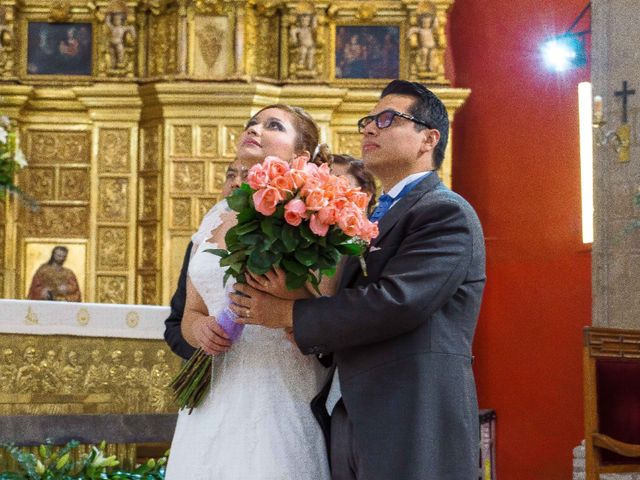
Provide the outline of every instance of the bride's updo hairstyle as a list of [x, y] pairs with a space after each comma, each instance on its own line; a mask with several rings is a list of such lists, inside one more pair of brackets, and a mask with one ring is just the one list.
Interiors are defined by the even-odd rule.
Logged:
[[319, 144], [320, 132], [318, 126], [309, 114], [302, 108], [285, 104], [273, 104], [263, 108], [256, 113], [252, 118], [261, 112], [268, 109], [278, 109], [286, 112], [290, 114], [293, 126], [296, 131], [296, 137], [295, 152], [300, 153], [307, 150], [311, 155], [310, 161], [318, 165], [331, 162], [331, 156], [329, 148], [326, 144]]

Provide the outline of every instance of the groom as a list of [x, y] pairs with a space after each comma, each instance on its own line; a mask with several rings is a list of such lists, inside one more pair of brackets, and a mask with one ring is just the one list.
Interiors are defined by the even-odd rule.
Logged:
[[242, 321], [274, 328], [292, 328], [295, 341], [304, 354], [333, 354], [336, 374], [314, 401], [319, 421], [330, 424], [330, 452], [333, 480], [470, 480], [478, 478], [478, 417], [471, 348], [485, 282], [485, 253], [483, 235], [476, 213], [465, 200], [445, 187], [435, 171], [443, 162], [449, 127], [447, 112], [439, 98], [421, 84], [399, 80], [388, 84], [370, 115], [358, 121], [365, 164], [379, 177], [385, 192], [373, 217], [379, 219], [379, 236], [373, 241], [366, 258], [368, 276], [363, 275], [356, 257], [346, 263], [336, 296], [294, 301], [276, 299], [242, 284], [235, 287], [250, 297], [232, 296]]

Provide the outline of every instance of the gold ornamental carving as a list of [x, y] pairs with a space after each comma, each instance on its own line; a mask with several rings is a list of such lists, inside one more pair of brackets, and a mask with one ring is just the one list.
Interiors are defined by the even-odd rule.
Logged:
[[141, 228], [140, 231], [141, 238], [139, 243], [140, 247], [140, 268], [155, 268], [157, 263], [157, 255], [158, 235], [156, 225], [152, 226], [146, 226]]
[[177, 28], [179, 20], [177, 12], [172, 12], [164, 15], [151, 18], [150, 32], [149, 39], [150, 41], [148, 57], [149, 61], [148, 68], [149, 76], [154, 77], [177, 73], [177, 51], [178, 41]]
[[241, 135], [244, 130], [244, 126], [227, 126], [225, 129], [225, 145], [224, 156], [233, 158], [236, 154], [237, 150], [237, 144]]
[[104, 178], [100, 180], [99, 189], [99, 199], [100, 203], [98, 209], [99, 219], [106, 221], [127, 221], [128, 217], [128, 189], [129, 183], [127, 178]]
[[139, 319], [140, 321], [139, 314], [136, 312], [128, 312], [126, 316], [126, 323], [128, 327], [132, 328], [136, 328], [139, 324]]
[[302, 3], [290, 12], [287, 21], [289, 28], [288, 42], [289, 46], [289, 77], [295, 79], [318, 78], [323, 74], [325, 35], [325, 28], [326, 20], [324, 16], [315, 11], [313, 4], [309, 3]]
[[420, 2], [409, 17], [410, 28], [406, 31], [409, 44], [409, 61], [410, 77], [424, 81], [437, 81], [446, 83], [445, 72], [446, 28], [446, 12], [437, 8], [432, 2]]
[[356, 14], [356, 18], [361, 21], [371, 21], [377, 14], [377, 7], [373, 3], [365, 2], [361, 2]]
[[199, 147], [198, 151], [199, 155], [204, 156], [216, 156], [218, 152], [218, 131], [217, 127], [213, 126], [201, 126], [200, 128]]
[[191, 200], [188, 198], [172, 198], [171, 225], [173, 228], [184, 229], [189, 229], [192, 223], [191, 218]]
[[14, 32], [15, 26], [13, 8], [9, 6], [0, 8], [0, 76], [7, 76], [13, 74], [14, 60], [14, 41], [15, 37]]
[[102, 270], [112, 270], [123, 269], [127, 267], [127, 232], [126, 228], [107, 228], [103, 227], [98, 229], [98, 268]]
[[14, 335], [1, 334], [0, 339], [0, 410], [4, 415], [19, 414], [111, 413], [163, 413], [175, 411], [169, 386], [170, 381], [180, 367], [180, 358], [168, 352], [162, 340], [58, 336]]
[[279, 56], [278, 42], [274, 40], [274, 32], [278, 32], [280, 19], [276, 16], [266, 14], [255, 20], [255, 29], [247, 33], [252, 33], [256, 40], [251, 42], [255, 49], [255, 55], [250, 59], [255, 62], [256, 74], [259, 76], [269, 78], [277, 78], [279, 75], [279, 69], [278, 62], [273, 60]]
[[174, 162], [173, 189], [177, 192], [187, 192], [191, 193], [202, 192], [204, 187], [204, 164], [200, 162], [186, 162], [178, 163]]
[[214, 165], [213, 190], [213, 191], [217, 192], [221, 192], [224, 186], [224, 183], [226, 179], [226, 171], [229, 165], [229, 162], [215, 162]]
[[143, 164], [145, 170], [154, 170], [158, 169], [159, 163], [159, 147], [160, 149], [159, 131], [158, 126], [154, 125], [155, 126], [146, 127], [142, 129], [143, 133]]
[[39, 167], [31, 166], [21, 172], [20, 176], [23, 178], [23, 190], [27, 192], [33, 197], [38, 200], [42, 200], [53, 199], [55, 194], [55, 168]]
[[28, 156], [30, 164], [51, 163], [61, 164], [78, 163], [88, 163], [90, 160], [90, 136], [89, 132], [47, 131], [41, 131], [33, 130], [28, 132]]
[[357, 133], [342, 132], [336, 134], [336, 151], [350, 155], [360, 159], [361, 153], [361, 135]]
[[80, 200], [89, 200], [89, 170], [85, 168], [60, 168], [60, 200], [69, 200], [73, 201]]
[[141, 303], [145, 305], [156, 305], [159, 303], [159, 299], [157, 297], [157, 280], [155, 275], [145, 275], [140, 277], [141, 287]]
[[25, 323], [30, 325], [34, 325], [39, 323], [38, 316], [33, 312], [31, 307], [28, 307], [28, 310], [26, 315], [25, 316]]
[[129, 144], [130, 142], [128, 129], [101, 129], [99, 137], [99, 167], [101, 173], [127, 173], [129, 170]]
[[124, 1], [113, 0], [104, 12], [98, 11], [97, 18], [101, 24], [103, 41], [98, 44], [98, 76], [119, 77], [133, 78], [135, 73], [136, 43], [138, 35], [135, 25], [135, 15], [130, 13]]
[[119, 304], [126, 304], [126, 297], [127, 281], [126, 277], [120, 276], [99, 276], [97, 280], [97, 293], [98, 303]]
[[143, 177], [140, 179], [142, 187], [141, 190], [141, 203], [139, 207], [139, 216], [140, 220], [156, 220], [158, 211], [158, 178], [155, 176], [151, 177]]
[[178, 156], [188, 156], [192, 155], [192, 126], [173, 126], [173, 149], [172, 154]]
[[90, 315], [88, 310], [85, 308], [80, 308], [77, 313], [76, 319], [78, 324], [81, 326], [85, 326], [89, 324], [90, 319]]
[[198, 199], [198, 224], [202, 220], [207, 212], [216, 204], [218, 200], [216, 196], [211, 198], [202, 198]]
[[[3, 225], [0, 225], [0, 253], [4, 252], [5, 242], [5, 234], [4, 230]], [[4, 267], [4, 255], [0, 254], [0, 272]], [[1, 281], [0, 285], [2, 285]]]
[[68, 0], [54, 0], [50, 2], [50, 7], [49, 20], [52, 22], [64, 22], [70, 20], [71, 16], [71, 2]]
[[39, 212], [24, 212], [24, 230], [26, 236], [41, 237], [74, 238], [80, 238], [88, 236], [89, 222], [89, 211], [87, 207], [67, 206], [55, 206], [41, 205]]

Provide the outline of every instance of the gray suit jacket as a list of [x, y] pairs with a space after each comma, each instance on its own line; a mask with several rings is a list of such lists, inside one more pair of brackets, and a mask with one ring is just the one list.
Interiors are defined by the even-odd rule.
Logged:
[[[296, 301], [294, 307], [294, 337], [304, 354], [332, 353], [339, 369], [343, 400], [351, 422], [363, 466], [362, 478], [369, 480], [475, 480], [478, 476], [479, 427], [471, 348], [485, 282], [485, 250], [481, 225], [472, 207], [462, 198], [445, 187], [434, 172], [421, 182], [383, 217], [379, 223], [380, 233], [366, 256], [368, 276], [363, 276], [357, 259], [351, 259], [345, 266], [338, 293], [334, 297]], [[320, 406], [328, 390], [327, 386], [314, 401], [316, 410], [322, 418]]]

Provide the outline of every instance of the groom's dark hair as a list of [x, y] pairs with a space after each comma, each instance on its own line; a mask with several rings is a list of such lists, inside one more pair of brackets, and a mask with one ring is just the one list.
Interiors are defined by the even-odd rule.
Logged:
[[[440, 134], [440, 139], [435, 149], [433, 160], [436, 170], [440, 167], [444, 159], [444, 154], [448, 140], [449, 126], [448, 114], [446, 108], [441, 100], [431, 91], [420, 83], [403, 80], [393, 80], [383, 90], [380, 99], [391, 94], [412, 96], [416, 99], [407, 113], [408, 113], [427, 124], [429, 128], [438, 130]], [[415, 127], [418, 132], [428, 127], [415, 122]]]

